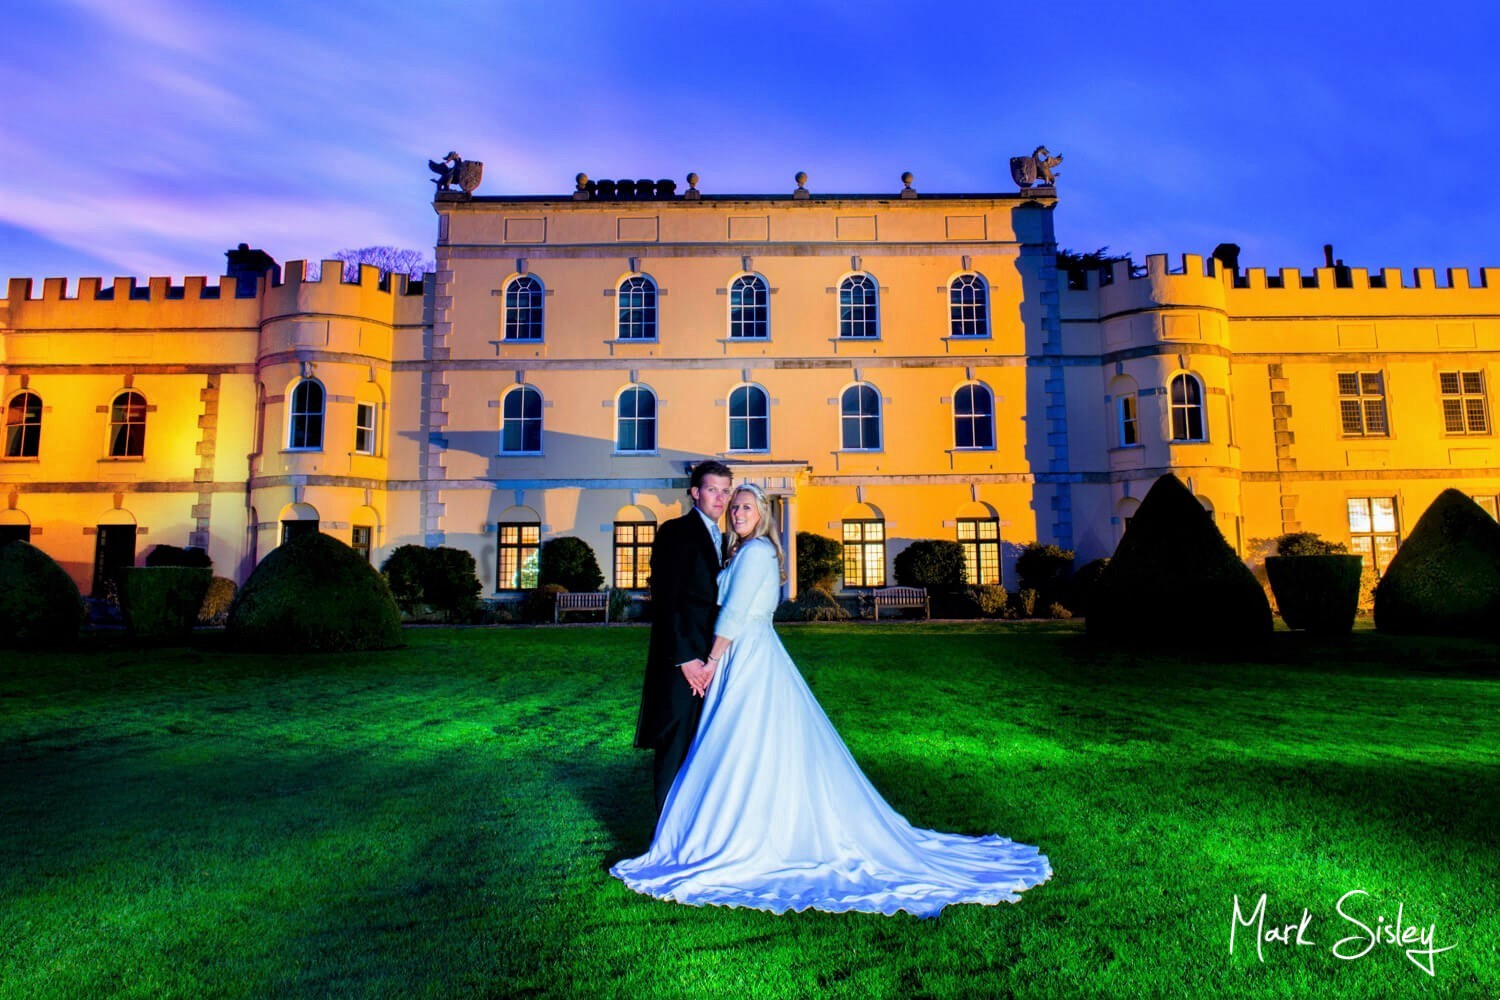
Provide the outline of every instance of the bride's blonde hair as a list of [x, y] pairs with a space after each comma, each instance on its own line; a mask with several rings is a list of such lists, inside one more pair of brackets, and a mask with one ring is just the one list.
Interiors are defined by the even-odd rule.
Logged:
[[737, 487], [731, 497], [731, 507], [740, 494], [750, 494], [755, 500], [759, 516], [757, 522], [750, 535], [743, 539], [737, 536], [732, 541], [729, 553], [731, 559], [743, 543], [759, 538], [765, 538], [770, 542], [776, 554], [781, 579], [784, 583], [787, 577], [786, 558], [777, 532], [773, 530], [770, 498], [757, 486], [747, 483]]

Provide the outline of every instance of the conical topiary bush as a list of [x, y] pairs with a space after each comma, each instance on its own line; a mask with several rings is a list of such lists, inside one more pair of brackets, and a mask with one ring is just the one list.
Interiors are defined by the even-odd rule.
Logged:
[[1377, 629], [1382, 631], [1500, 636], [1500, 525], [1463, 492], [1450, 488], [1443, 491], [1424, 512], [1388, 566], [1375, 590], [1374, 615]]
[[400, 612], [384, 577], [350, 547], [326, 534], [314, 533], [294, 539], [278, 547], [263, 559], [238, 593], [229, 614], [226, 632], [231, 639], [245, 647], [291, 651], [340, 651], [391, 648], [401, 644]]
[[1180, 480], [1170, 473], [1160, 477], [1145, 496], [1116, 551], [1100, 575], [1091, 596], [1086, 626], [1090, 635], [1169, 645], [1177, 642], [1209, 639], [1228, 642], [1264, 637], [1272, 631], [1272, 615], [1264, 590], [1219, 532], [1209, 514]]

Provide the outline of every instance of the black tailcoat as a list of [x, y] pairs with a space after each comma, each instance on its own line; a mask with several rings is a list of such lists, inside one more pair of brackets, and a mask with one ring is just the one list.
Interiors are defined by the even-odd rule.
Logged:
[[652, 621], [647, 666], [635, 740], [637, 748], [660, 748], [670, 741], [674, 731], [681, 725], [695, 726], [703, 700], [694, 696], [680, 669], [680, 664], [707, 656], [713, 643], [713, 627], [717, 614], [717, 576], [722, 562], [701, 514], [695, 508], [661, 525], [654, 539], [651, 560]]

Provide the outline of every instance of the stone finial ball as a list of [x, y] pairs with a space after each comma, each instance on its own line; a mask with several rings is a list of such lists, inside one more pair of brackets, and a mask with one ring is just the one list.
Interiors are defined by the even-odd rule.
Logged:
[[578, 189], [583, 190], [586, 186], [589, 179], [586, 173], [581, 172], [576, 175], [575, 181]]
[[805, 171], [799, 171], [794, 178], [799, 187], [805, 186], [808, 176]]
[[687, 174], [687, 182], [690, 187], [696, 188], [700, 176], [695, 172], [691, 172]]
[[910, 187], [915, 176], [910, 171], [902, 172], [901, 181], [905, 186]]

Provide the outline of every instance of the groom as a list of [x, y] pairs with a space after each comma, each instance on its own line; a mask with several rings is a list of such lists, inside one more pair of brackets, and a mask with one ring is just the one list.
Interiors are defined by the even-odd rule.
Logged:
[[654, 776], [655, 803], [659, 815], [696, 732], [705, 692], [715, 670], [704, 659], [713, 643], [717, 604], [717, 576], [722, 562], [723, 542], [719, 524], [732, 492], [732, 471], [719, 461], [701, 461], [691, 472], [689, 493], [694, 505], [685, 515], [663, 523], [655, 536], [651, 559], [651, 590], [653, 615], [643, 693], [634, 746], [655, 749]]

